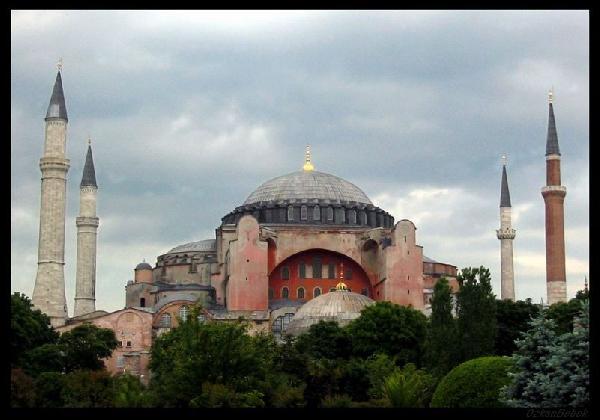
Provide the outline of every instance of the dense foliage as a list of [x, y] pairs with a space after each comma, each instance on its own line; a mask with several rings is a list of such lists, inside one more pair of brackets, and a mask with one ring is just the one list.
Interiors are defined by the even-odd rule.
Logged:
[[521, 333], [526, 332], [529, 327], [529, 322], [538, 314], [540, 309], [538, 305], [534, 305], [530, 300], [513, 302], [512, 300], [496, 300], [496, 305], [497, 311], [496, 315], [497, 325], [497, 331], [495, 341], [495, 354], [510, 356], [516, 349], [515, 341], [520, 337]]
[[558, 335], [555, 321], [548, 318], [543, 312], [531, 322], [531, 327], [517, 343], [517, 349], [513, 356], [516, 371], [511, 375], [512, 379], [502, 392], [508, 406], [533, 408], [550, 407], [586, 407], [589, 403], [589, 305], [584, 301], [581, 312], [575, 321], [573, 331]]
[[582, 307], [582, 300], [575, 298], [567, 302], [561, 302], [553, 304], [545, 311], [545, 316], [549, 319], [554, 320], [554, 327], [553, 327], [558, 335], [574, 331], [573, 330], [573, 321], [578, 315]]
[[509, 357], [487, 356], [467, 361], [457, 366], [442, 379], [436, 389], [431, 402], [431, 407], [442, 408], [488, 408], [505, 406], [500, 400], [500, 389], [510, 381], [508, 373], [512, 367], [512, 361]]
[[395, 359], [398, 365], [402, 366], [407, 363], [413, 363], [420, 367], [424, 350], [427, 320], [423, 313], [410, 307], [406, 307], [385, 301], [381, 301], [367, 307], [361, 312], [361, 316], [350, 323], [347, 327], [348, 333], [351, 337], [353, 354], [359, 357], [368, 357], [380, 353], [384, 353]]
[[496, 335], [496, 304], [495, 297], [492, 292], [491, 277], [488, 269], [482, 267], [476, 268], [469, 267], [462, 269], [457, 278], [460, 288], [457, 296], [458, 334], [460, 338], [459, 345], [460, 362], [487, 355], [493, 355]]
[[425, 361], [427, 368], [437, 377], [442, 377], [454, 367], [458, 358], [456, 351], [458, 347], [457, 334], [457, 325], [452, 313], [452, 302], [451, 289], [448, 282], [445, 278], [442, 278], [435, 284], [431, 303], [432, 309], [427, 335]]

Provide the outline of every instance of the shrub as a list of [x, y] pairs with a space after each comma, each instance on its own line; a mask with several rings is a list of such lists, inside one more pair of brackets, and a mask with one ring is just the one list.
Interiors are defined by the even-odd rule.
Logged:
[[424, 371], [416, 369], [415, 365], [411, 364], [407, 364], [403, 369], [395, 372], [386, 379], [383, 385], [383, 392], [392, 407], [401, 408], [414, 408], [425, 407], [429, 404], [435, 385], [435, 379]]
[[436, 389], [431, 402], [431, 407], [466, 408], [478, 408], [505, 407], [499, 400], [499, 392], [502, 387], [510, 382], [509, 372], [513, 368], [512, 360], [508, 357], [488, 356], [470, 360], [459, 365], [450, 371], [440, 382]]
[[347, 408], [351, 407], [352, 403], [351, 397], [345, 394], [337, 395], [338, 394], [331, 396], [327, 396], [323, 399], [321, 407], [326, 408]]

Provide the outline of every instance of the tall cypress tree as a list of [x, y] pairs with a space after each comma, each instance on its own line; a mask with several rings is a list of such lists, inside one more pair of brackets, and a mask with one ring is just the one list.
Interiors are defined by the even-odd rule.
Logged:
[[481, 266], [477, 268], [468, 267], [463, 269], [457, 278], [460, 285], [460, 289], [457, 295], [458, 333], [460, 341], [460, 361], [466, 361], [480, 356], [493, 355], [494, 351], [496, 331], [496, 307], [495, 296], [492, 292], [491, 277], [488, 268]]
[[456, 322], [452, 314], [452, 302], [451, 289], [446, 278], [442, 278], [435, 284], [431, 304], [432, 302], [432, 311], [429, 323], [428, 334], [426, 344], [426, 363], [430, 371], [437, 377], [442, 377], [452, 369], [457, 363], [458, 356], [456, 353], [457, 345]]

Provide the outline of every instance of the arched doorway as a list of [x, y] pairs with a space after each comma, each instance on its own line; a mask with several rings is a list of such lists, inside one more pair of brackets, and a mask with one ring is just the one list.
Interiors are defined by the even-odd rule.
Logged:
[[372, 297], [372, 289], [367, 275], [361, 266], [349, 257], [339, 253], [322, 249], [311, 249], [290, 256], [273, 269], [269, 276], [269, 288], [273, 291], [270, 295], [270, 300], [286, 299], [293, 301], [305, 302], [314, 298], [316, 294], [328, 293], [332, 289], [340, 282], [344, 282], [350, 291]]

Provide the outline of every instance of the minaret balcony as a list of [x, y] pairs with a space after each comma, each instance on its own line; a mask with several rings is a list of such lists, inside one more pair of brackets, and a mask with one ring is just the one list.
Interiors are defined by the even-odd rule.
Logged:
[[500, 229], [496, 230], [498, 239], [514, 239], [516, 235], [516, 230], [511, 228], [503, 228], [505, 229]]
[[541, 192], [543, 196], [550, 195], [555, 195], [566, 196], [566, 192], [567, 190], [565, 186], [557, 185], [549, 185], [551, 186], [546, 186], [542, 187]]

